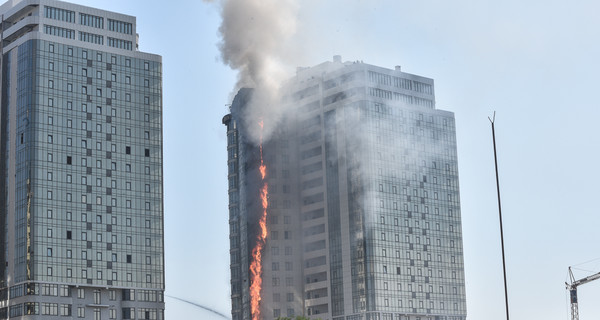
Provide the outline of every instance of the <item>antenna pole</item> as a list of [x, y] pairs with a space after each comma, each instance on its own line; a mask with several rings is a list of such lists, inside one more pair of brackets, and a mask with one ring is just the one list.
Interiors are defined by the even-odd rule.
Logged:
[[509, 305], [508, 301], [507, 280], [506, 273], [505, 254], [503, 232], [503, 228], [501, 208], [501, 203], [499, 182], [498, 165], [497, 160], [497, 156], [495, 136], [495, 126], [494, 128], [495, 120], [495, 111], [492, 119], [488, 118], [491, 123], [493, 143], [494, 153], [495, 168], [497, 191], [498, 205], [500, 228], [502, 254], [503, 269], [504, 281], [505, 300], [506, 308], [506, 319], [509, 320]]

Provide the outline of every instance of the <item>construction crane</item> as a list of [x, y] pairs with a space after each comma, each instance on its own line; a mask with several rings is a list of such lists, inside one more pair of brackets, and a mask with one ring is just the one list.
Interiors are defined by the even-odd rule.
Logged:
[[595, 280], [600, 279], [600, 272], [578, 280], [575, 280], [574, 276], [572, 272], [571, 267], [569, 267], [569, 273], [571, 284], [565, 282], [566, 288], [570, 292], [571, 312], [571, 320], [579, 320], [578, 305], [577, 291], [577, 287], [584, 284]]

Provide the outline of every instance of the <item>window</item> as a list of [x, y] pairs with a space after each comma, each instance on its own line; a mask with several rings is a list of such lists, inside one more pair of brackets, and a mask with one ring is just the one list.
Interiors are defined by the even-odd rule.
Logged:
[[150, 150], [149, 149], [145, 149], [145, 154], [144, 152], [145, 157], [149, 157], [150, 155]]
[[53, 252], [52, 248], [47, 248], [47, 255], [48, 257], [52, 257], [52, 250]]
[[111, 76], [111, 81], [115, 82], [117, 81], [117, 77], [115, 73], [112, 73]]
[[149, 105], [150, 104], [150, 100], [148, 96], [145, 96], [144, 99], [144, 103], [145, 105]]
[[87, 94], [87, 87], [86, 86], [82, 86], [81, 90], [82, 94]]
[[144, 70], [149, 70], [149, 62], [144, 62]]
[[131, 84], [131, 78], [130, 76], [126, 76], [125, 79], [125, 83], [127, 84]]
[[54, 86], [54, 84], [53, 80], [48, 80], [48, 88], [51, 88], [51, 90]]
[[149, 81], [148, 79], [144, 79], [144, 87], [149, 88], [150, 84], [149, 85]]
[[102, 95], [102, 89], [98, 88], [97, 88], [96, 92], [96, 96], [101, 97]]
[[48, 105], [49, 107], [53, 107], [54, 106], [53, 103], [53, 98], [48, 98]]
[[48, 62], [48, 70], [53, 71], [54, 71], [54, 63], [52, 62]]
[[73, 66], [69, 65], [67, 67], [67, 73], [69, 74], [73, 74]]
[[126, 146], [126, 151], [125, 149], [126, 153], [127, 154], [131, 154], [131, 147], [130, 146]]

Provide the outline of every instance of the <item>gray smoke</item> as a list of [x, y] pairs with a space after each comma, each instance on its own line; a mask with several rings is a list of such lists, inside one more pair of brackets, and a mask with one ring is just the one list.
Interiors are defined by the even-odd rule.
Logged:
[[280, 120], [283, 111], [281, 107], [280, 87], [283, 82], [290, 77], [289, 66], [293, 65], [287, 50], [286, 46], [296, 31], [296, 16], [297, 6], [295, 0], [221, 0], [222, 23], [219, 29], [221, 40], [219, 46], [223, 63], [238, 71], [238, 80], [233, 92], [235, 93], [241, 88], [246, 87], [255, 88], [252, 100], [247, 107], [243, 119], [250, 131], [251, 139], [257, 143], [259, 139], [259, 130], [251, 130], [258, 127], [258, 121], [264, 120], [264, 137], [268, 138]]

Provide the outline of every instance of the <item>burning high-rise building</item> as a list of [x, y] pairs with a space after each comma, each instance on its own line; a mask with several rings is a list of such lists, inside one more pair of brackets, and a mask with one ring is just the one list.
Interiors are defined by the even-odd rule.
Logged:
[[[296, 75], [283, 85], [279, 116], [248, 115], [253, 96], [252, 89], [241, 89], [233, 101], [230, 114], [224, 117], [228, 138], [228, 159], [232, 319], [237, 320], [255, 319], [251, 304], [257, 297], [251, 288], [254, 283], [250, 266], [257, 261], [253, 252], [260, 246], [261, 277], [259, 302], [262, 319], [301, 315], [331, 320], [464, 320], [466, 316], [465, 287], [454, 118], [451, 112], [435, 109], [433, 80], [419, 76], [357, 62], [343, 62], [337, 55], [332, 62], [326, 62], [311, 68], [299, 68]], [[264, 216], [262, 190], [268, 183], [267, 232], [266, 242], [261, 242], [262, 231], [258, 221]], [[264, 119], [265, 126], [271, 125], [271, 135], [257, 143], [254, 137], [261, 126], [245, 119]], [[260, 174], [260, 166], [266, 166], [266, 177]]]
[[0, 134], [0, 319], [164, 319], [163, 183], [162, 171], [162, 59], [158, 55], [138, 51], [135, 17], [55, 0], [11, 0], [0, 6], [2, 35]]

